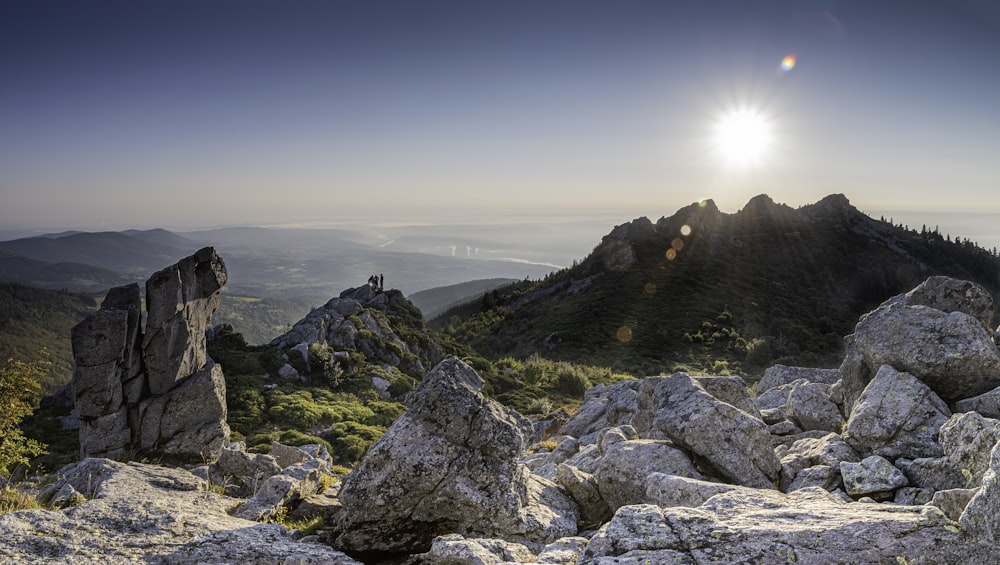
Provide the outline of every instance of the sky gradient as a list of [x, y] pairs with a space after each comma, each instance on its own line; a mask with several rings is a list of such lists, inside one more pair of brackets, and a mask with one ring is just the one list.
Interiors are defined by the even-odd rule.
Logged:
[[[1000, 211], [1000, 5], [990, 1], [643, 1], [260, 1], [5, 0], [0, 12], [0, 230], [111, 229], [336, 222], [355, 219], [418, 223], [539, 214], [606, 214], [624, 221], [643, 214], [655, 219], [694, 201], [712, 197], [724, 211], [734, 212], [758, 192], [796, 207], [838, 192], [872, 215], [898, 209], [926, 215], [977, 212], [981, 221]], [[713, 130], [723, 114], [746, 108], [767, 120], [773, 141], [757, 163], [736, 167], [721, 158], [712, 143]], [[798, 64], [785, 72], [780, 62], [792, 53]]]

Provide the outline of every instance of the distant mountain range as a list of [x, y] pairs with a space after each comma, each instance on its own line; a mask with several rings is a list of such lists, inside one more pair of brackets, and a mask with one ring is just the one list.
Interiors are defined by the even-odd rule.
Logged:
[[214, 246], [226, 262], [230, 275], [229, 292], [249, 296], [291, 299], [310, 298], [321, 304], [345, 288], [360, 285], [373, 273], [386, 275], [388, 286], [411, 292], [479, 279], [539, 277], [559, 268], [526, 245], [516, 250], [506, 243], [464, 233], [449, 237], [447, 226], [430, 233], [425, 225], [412, 228], [398, 228], [389, 234], [347, 229], [312, 229], [228, 228], [179, 234], [160, 229], [116, 232], [64, 232], [0, 242], [0, 278], [41, 287], [96, 292], [130, 281], [142, 281], [154, 272], [208, 245]]
[[[0, 241], [0, 280], [52, 290], [88, 293], [100, 300], [109, 288], [137, 281], [141, 285], [151, 274], [208, 245], [214, 246], [226, 262], [230, 277], [215, 322], [231, 324], [252, 343], [267, 343], [307, 313], [310, 307], [322, 305], [345, 288], [360, 286], [372, 273], [384, 274], [387, 287], [411, 292], [482, 279], [541, 277], [556, 268], [542, 263], [551, 250], [544, 246], [518, 248], [460, 227], [450, 236], [450, 227], [419, 227], [397, 228], [384, 233], [363, 229], [288, 229], [248, 227], [226, 228], [180, 234], [161, 229], [95, 233], [71, 231]], [[468, 295], [444, 293], [453, 300], [484, 291], [474, 284]]]
[[832, 195], [815, 204], [794, 209], [761, 195], [751, 200], [736, 214], [721, 213], [711, 200], [693, 204], [654, 223], [643, 217], [614, 228], [583, 262], [538, 281], [518, 283], [489, 293], [480, 300], [448, 311], [431, 323], [489, 357], [541, 355], [546, 357], [600, 365], [641, 374], [656, 374], [682, 368], [697, 371], [757, 373], [774, 361], [834, 366], [842, 357], [842, 337], [851, 332], [858, 317], [888, 297], [911, 288], [931, 274], [944, 274], [976, 281], [1000, 297], [1000, 257], [967, 240], [959, 241], [926, 228], [916, 231], [871, 218], [854, 208], [843, 195]]

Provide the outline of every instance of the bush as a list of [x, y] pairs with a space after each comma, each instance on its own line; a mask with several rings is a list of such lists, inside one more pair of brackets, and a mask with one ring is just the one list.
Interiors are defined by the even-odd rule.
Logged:
[[19, 465], [27, 465], [31, 457], [37, 456], [45, 451], [45, 446], [35, 440], [26, 438], [19, 427], [22, 420], [32, 413], [34, 406], [43, 394], [40, 381], [49, 371], [50, 363], [43, 361], [26, 362], [8, 359], [0, 371], [0, 475], [9, 476], [13, 468]]
[[327, 440], [333, 447], [331, 452], [341, 463], [354, 463], [360, 460], [369, 447], [384, 434], [386, 429], [382, 427], [368, 425], [356, 422], [342, 422], [333, 425], [327, 433], [323, 434], [323, 438]]
[[591, 386], [587, 376], [580, 371], [569, 368], [564, 368], [559, 373], [557, 383], [557, 390], [561, 393], [570, 397], [582, 399], [585, 393]]

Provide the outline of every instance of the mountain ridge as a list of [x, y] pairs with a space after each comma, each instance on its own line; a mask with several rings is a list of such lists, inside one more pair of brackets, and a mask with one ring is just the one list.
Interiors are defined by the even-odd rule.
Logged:
[[526, 357], [532, 354], [651, 374], [682, 368], [760, 372], [769, 363], [783, 361], [834, 366], [842, 350], [842, 340], [859, 316], [887, 298], [933, 274], [943, 274], [980, 282], [996, 297], [1000, 291], [1000, 258], [968, 241], [954, 241], [936, 232], [910, 230], [871, 218], [855, 208], [843, 194], [836, 194], [796, 209], [759, 194], [733, 215], [721, 212], [712, 200], [693, 203], [654, 223], [644, 216], [614, 227], [585, 259], [540, 281], [517, 284], [479, 308], [451, 311], [431, 323], [490, 358]]

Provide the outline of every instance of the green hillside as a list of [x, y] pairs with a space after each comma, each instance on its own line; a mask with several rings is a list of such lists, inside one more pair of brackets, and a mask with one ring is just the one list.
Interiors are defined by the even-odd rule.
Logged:
[[476, 280], [442, 287], [438, 287], [420, 291], [412, 294], [408, 297], [422, 312], [427, 319], [433, 318], [449, 309], [467, 302], [478, 299], [483, 293], [491, 291], [496, 288], [517, 282], [517, 279], [503, 278], [494, 278], [492, 279]]
[[550, 359], [580, 362], [638, 374], [657, 374], [678, 368], [719, 373], [732, 372], [755, 375], [774, 362], [835, 366], [841, 360], [843, 336], [850, 333], [859, 316], [890, 296], [908, 290], [932, 274], [944, 274], [977, 281], [997, 296], [1000, 289], [1000, 259], [995, 252], [925, 229], [917, 231], [865, 216], [840, 195], [830, 196], [816, 204], [796, 209], [777, 204], [764, 195], [754, 198], [737, 214], [723, 214], [711, 200], [692, 205], [654, 223], [644, 217], [615, 228], [582, 263], [536, 282], [519, 283], [484, 296], [479, 302], [449, 311], [430, 324], [492, 359], [539, 354]]
[[70, 337], [70, 329], [98, 306], [95, 296], [42, 289], [14, 283], [0, 283], [0, 358], [13, 358], [24, 361], [39, 360], [42, 356], [42, 350], [46, 349], [53, 364], [51, 373], [42, 382], [47, 394], [53, 392], [71, 380], [73, 364]]

